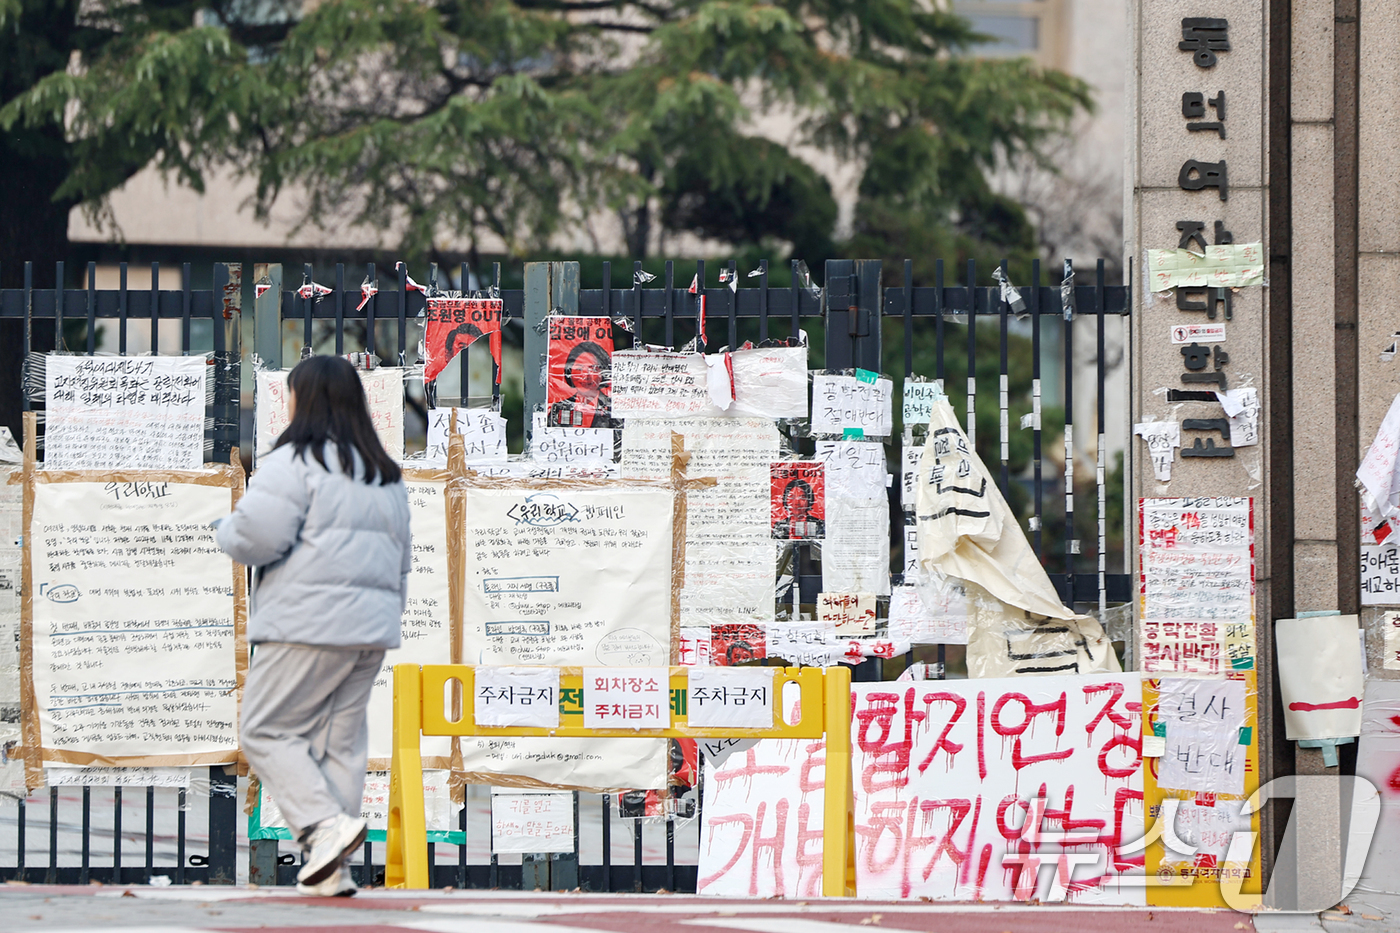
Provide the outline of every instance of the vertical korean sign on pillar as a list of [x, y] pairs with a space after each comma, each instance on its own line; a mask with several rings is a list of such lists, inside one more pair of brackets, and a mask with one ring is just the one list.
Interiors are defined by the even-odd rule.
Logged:
[[[1189, 8], [1156, 0], [1138, 0], [1129, 7], [1133, 59], [1127, 63], [1131, 114], [1124, 177], [1131, 208], [1125, 232], [1132, 269], [1132, 484], [1137, 512], [1138, 637], [1142, 672], [1142, 743], [1148, 877], [1193, 884], [1148, 886], [1148, 903], [1223, 907], [1220, 884], [1228, 842], [1236, 832], [1259, 831], [1258, 816], [1240, 816], [1243, 799], [1259, 785], [1259, 685], [1273, 682], [1256, 646], [1257, 624], [1272, 617], [1267, 591], [1256, 589], [1255, 579], [1270, 579], [1267, 548], [1270, 501], [1264, 483], [1266, 360], [1268, 165], [1264, 139], [1268, 101], [1267, 5], [1218, 0]], [[1245, 869], [1244, 891], [1260, 889], [1258, 851]]]

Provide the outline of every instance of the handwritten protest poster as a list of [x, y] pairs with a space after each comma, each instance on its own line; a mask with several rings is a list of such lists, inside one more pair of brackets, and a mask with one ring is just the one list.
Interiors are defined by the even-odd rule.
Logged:
[[1360, 541], [1361, 589], [1361, 602], [1362, 606], [1383, 605], [1400, 605], [1400, 536], [1395, 535], [1391, 524], [1375, 515], [1362, 500], [1361, 504]]
[[49, 354], [45, 360], [45, 432], [44, 469], [199, 470], [203, 464], [206, 393], [212, 368], [204, 355], [181, 357], [95, 357]]
[[[495, 480], [476, 478], [461, 484], [463, 580], [463, 661], [479, 665], [654, 667], [672, 660], [672, 553], [681, 553], [673, 534], [674, 494], [669, 485], [651, 481], [561, 481]], [[657, 788], [664, 786], [668, 743], [655, 739], [492, 739], [463, 739], [460, 745], [469, 782], [516, 786], [556, 786], [588, 789]]]
[[897, 640], [906, 640], [913, 644], [967, 644], [968, 600], [962, 587], [951, 581], [942, 586], [933, 585], [922, 587], [907, 585], [892, 588], [888, 624], [890, 636]]
[[426, 447], [424, 460], [431, 464], [445, 467], [448, 455], [448, 443], [453, 414], [455, 413], [457, 432], [463, 439], [467, 463], [496, 462], [504, 461], [508, 458], [506, 419], [490, 409], [451, 408], [435, 408], [428, 411]]
[[1143, 788], [1140, 763], [1141, 689], [1138, 674], [854, 684], [853, 775], [855, 806], [857, 891], [864, 898], [927, 898], [937, 900], [1041, 901], [1071, 900], [1077, 903], [1143, 904], [1142, 858], [1118, 854], [1118, 845], [1139, 839], [1143, 828]]
[[1274, 631], [1280, 691], [1283, 702], [1287, 737], [1291, 740], [1333, 739], [1359, 735], [1362, 718], [1361, 708], [1364, 685], [1363, 660], [1359, 646], [1358, 618], [1355, 614], [1324, 617], [1276, 620]]
[[825, 741], [765, 739], [717, 761], [707, 756], [704, 761], [703, 812], [696, 891], [701, 895], [715, 895], [802, 898], [822, 895], [822, 832], [824, 811]]
[[[376, 433], [389, 456], [395, 460], [402, 460], [404, 453], [404, 411], [403, 368], [379, 368], [358, 371]], [[270, 452], [276, 440], [289, 424], [287, 379], [289, 370], [256, 372], [255, 421], [255, 454], [260, 456]]]
[[[392, 753], [393, 665], [400, 664], [447, 664], [456, 658], [451, 616], [452, 590], [449, 570], [447, 528], [447, 473], [428, 470], [404, 470], [404, 479], [409, 503], [413, 553], [406, 605], [401, 622], [401, 647], [387, 651], [371, 691], [369, 725], [370, 770], [388, 769]], [[420, 741], [425, 768], [446, 768], [450, 766], [451, 736], [423, 736]]]
[[710, 640], [711, 632], [708, 627], [681, 627], [678, 641], [677, 660], [678, 666], [710, 666]]
[[29, 552], [23, 624], [33, 705], [26, 719], [26, 746], [40, 749], [44, 763], [164, 766], [231, 763], [238, 752], [236, 682], [247, 661], [242, 628], [244, 572], [219, 550], [208, 523], [228, 515], [242, 487], [242, 471], [234, 466], [207, 472], [35, 474], [26, 494], [32, 497], [32, 519], [24, 541]]
[[732, 402], [724, 408], [717, 405], [709, 384], [710, 369], [704, 354], [635, 349], [616, 351], [612, 361], [613, 416], [617, 418], [717, 417], [725, 415], [747, 415], [768, 418], [799, 418], [807, 416], [807, 346], [741, 349], [727, 354], [719, 367], [731, 376]]
[[424, 380], [432, 382], [455, 357], [481, 336], [488, 336], [491, 355], [499, 371], [501, 363], [501, 333], [503, 301], [498, 298], [478, 298], [464, 297], [457, 293], [431, 295], [426, 301], [424, 346], [426, 353], [424, 364]]
[[823, 463], [810, 461], [779, 461], [771, 463], [770, 504], [771, 537], [786, 540], [819, 539], [825, 537], [825, 488]]
[[835, 593], [823, 592], [818, 594], [817, 611], [819, 621], [830, 624], [836, 637], [858, 636], [873, 633], [876, 627], [876, 596], [871, 593]]
[[906, 378], [903, 384], [902, 422], [905, 426], [916, 424], [929, 424], [933, 402], [945, 396], [940, 382], [920, 382]]
[[813, 379], [811, 430], [813, 434], [843, 434], [847, 431], [860, 431], [865, 436], [888, 437], [893, 431], [892, 406], [892, 381], [886, 378], [868, 374], [872, 378], [814, 373]]
[[627, 476], [661, 480], [671, 476], [671, 433], [681, 434], [690, 460], [686, 469], [690, 477], [715, 477], [716, 485], [687, 491], [685, 584], [681, 591], [681, 628], [685, 629], [730, 623], [765, 624], [772, 619], [774, 604], [773, 547], [767, 513], [771, 463], [779, 452], [779, 433], [768, 418], [708, 418], [628, 419], [622, 433], [622, 467]]
[[529, 457], [536, 462], [549, 464], [562, 463], [612, 463], [615, 458], [616, 433], [611, 427], [595, 428], [549, 427], [545, 412], [534, 412], [533, 417], [533, 428], [530, 440]]
[[1143, 670], [1216, 674], [1229, 670], [1253, 669], [1255, 656], [1253, 520], [1252, 499], [1200, 497], [1196, 498], [1144, 498], [1139, 501], [1141, 657]]
[[572, 794], [536, 793], [532, 794], [500, 793], [491, 796], [491, 852], [499, 853], [572, 852], [574, 844], [574, 798]]
[[1157, 720], [1165, 729], [1164, 753], [1158, 758], [1158, 784], [1167, 788], [1234, 795], [1243, 795], [1246, 753], [1239, 742], [1247, 713], [1245, 684], [1241, 681], [1211, 678], [1161, 678], [1158, 689]]
[[[1164, 739], [1163, 755], [1144, 757], [1143, 778], [1147, 817], [1146, 872], [1148, 877], [1191, 878], [1196, 882], [1185, 886], [1153, 886], [1148, 889], [1149, 904], [1165, 906], [1225, 907], [1218, 887], [1232, 836], [1237, 829], [1259, 832], [1258, 813], [1241, 816], [1240, 810], [1246, 796], [1254, 792], [1259, 782], [1256, 675], [1255, 671], [1227, 671], [1222, 678], [1171, 678], [1143, 680], [1144, 744], [1152, 735]], [[1242, 698], [1243, 710], [1230, 769], [1244, 776], [1241, 793], [1170, 788], [1161, 777], [1167, 750], [1182, 759], [1171, 767], [1193, 768], [1203, 775], [1214, 769], [1213, 779], [1236, 778], [1225, 767], [1224, 751], [1217, 743], [1215, 764], [1195, 753], [1201, 746], [1192, 747], [1193, 731], [1188, 729], [1184, 738], [1172, 739], [1173, 725], [1196, 718], [1204, 724], [1232, 722]], [[1244, 890], [1257, 892], [1260, 888], [1260, 846], [1253, 845]], [[1165, 711], [1159, 701], [1159, 684], [1166, 687], [1169, 698]], [[1201, 686], [1177, 686], [1198, 679]], [[1134, 847], [1134, 855], [1144, 852], [1142, 847]]]
[[548, 319], [547, 348], [547, 403], [549, 425], [582, 428], [610, 427], [611, 398], [610, 375], [613, 346], [611, 320], [605, 317], [576, 317], [551, 315]]

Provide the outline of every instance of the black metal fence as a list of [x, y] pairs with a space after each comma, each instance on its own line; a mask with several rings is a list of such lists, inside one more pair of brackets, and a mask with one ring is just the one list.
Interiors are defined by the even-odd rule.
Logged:
[[[857, 368], [938, 379], [966, 415], [969, 432], [1028, 531], [1064, 602], [1098, 608], [1130, 600], [1125, 503], [1115, 485], [1129, 466], [1106, 462], [1110, 446], [1130, 458], [1125, 419], [1110, 424], [1106, 397], [1111, 375], [1126, 364], [1130, 286], [1106, 283], [1103, 260], [1078, 284], [1067, 262], [1044, 282], [1039, 262], [1016, 291], [978, 282], [977, 268], [969, 260], [958, 285], [937, 261], [932, 282], [915, 285], [911, 261], [890, 285], [879, 260], [827, 261], [819, 286], [801, 263], [773, 271], [766, 262], [747, 274], [727, 262], [711, 284], [705, 262], [696, 263], [697, 293], [690, 293], [669, 260], [655, 277], [634, 262], [626, 287], [614, 287], [611, 263], [602, 263], [600, 287], [582, 288], [577, 262], [528, 263], [522, 289], [503, 288], [499, 263], [482, 286], [503, 298], [508, 341], [522, 349], [521, 431], [530, 433], [530, 413], [544, 400], [537, 373], [544, 354], [543, 320], [553, 312], [608, 317], [617, 323], [620, 343], [676, 345], [697, 336], [699, 296], [704, 295], [710, 347], [796, 336], [810, 328], [812, 366], [830, 371]], [[255, 353], [259, 365], [281, 367], [299, 329], [300, 352], [365, 353], [387, 366], [417, 363], [418, 316], [426, 302], [401, 264], [383, 279], [373, 264], [363, 270], [368, 288], [346, 285], [347, 267], [321, 270], [335, 282], [326, 293], [301, 288], [319, 273], [308, 264], [284, 285], [283, 267], [215, 263], [209, 289], [193, 289], [191, 265], [183, 264], [180, 290], [161, 290], [159, 264], [151, 264], [149, 288], [129, 289], [127, 264], [117, 268], [117, 288], [97, 289], [98, 267], [88, 263], [84, 288], [66, 288], [64, 263], [58, 263], [52, 285], [36, 287], [33, 267], [24, 266], [24, 288], [0, 290], [0, 321], [23, 321], [22, 355], [52, 352], [97, 353], [99, 328], [116, 327], [115, 353], [136, 345], [161, 353], [163, 329], [178, 325], [180, 354], [214, 353], [216, 386], [207, 421], [206, 460], [229, 463], [233, 449], [250, 444], [250, 424], [242, 417], [243, 361]], [[164, 874], [174, 883], [233, 883], [239, 876], [241, 795], [235, 777], [218, 766], [191, 787], [53, 787], [0, 812], [0, 881], [142, 883]], [[434, 886], [614, 890], [694, 890], [697, 866], [677, 861], [677, 833], [694, 836], [695, 824], [620, 824], [608, 797], [579, 794], [574, 807], [591, 833], [582, 865], [578, 830], [573, 854], [524, 856], [518, 865], [482, 861], [481, 828], [469, 833], [470, 798], [459, 814], [463, 845], [429, 844]], [[247, 876], [259, 883], [291, 883], [296, 860], [273, 840], [251, 842]], [[820, 562], [802, 546], [797, 550], [797, 601], [814, 604], [821, 585]], [[1093, 385], [1095, 415], [1090, 425], [1076, 423], [1075, 379]], [[1093, 431], [1097, 459], [1090, 470], [1076, 465], [1075, 429]], [[903, 511], [897, 482], [891, 487], [892, 553], [902, 552]], [[450, 270], [426, 269], [424, 284], [467, 287], [473, 273], [463, 265], [452, 283]], [[632, 825], [632, 865], [613, 864], [614, 833], [625, 833]], [[368, 843], [356, 871], [360, 883], [374, 883], [382, 872]], [[898, 671], [874, 658], [857, 667], [856, 679], [877, 680]], [[939, 646], [920, 650], [941, 674], [949, 669], [949, 655]], [[458, 362], [462, 397], [469, 393], [469, 353]], [[1081, 361], [1075, 342], [1093, 340], [1087, 364]], [[502, 405], [501, 391], [493, 377], [490, 404]], [[435, 386], [426, 386], [421, 403], [437, 402]], [[646, 863], [647, 841], [665, 848]], [[1016, 455], [1024, 432], [1030, 432], [1030, 450]], [[786, 273], [787, 284], [769, 286], [775, 271]], [[243, 323], [243, 308], [254, 308], [251, 329]], [[898, 463], [896, 437], [889, 439], [891, 462]], [[1011, 423], [1023, 408], [1026, 427]], [[812, 442], [795, 435], [798, 450]]]

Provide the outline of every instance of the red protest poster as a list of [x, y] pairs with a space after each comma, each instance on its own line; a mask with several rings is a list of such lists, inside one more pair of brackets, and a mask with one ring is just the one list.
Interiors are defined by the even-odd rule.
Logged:
[[824, 471], [822, 462], [796, 461], [778, 461], [771, 464], [771, 528], [773, 538], [793, 540], [824, 538]]
[[490, 335], [490, 351], [499, 375], [501, 360], [501, 324], [503, 304], [501, 299], [437, 296], [427, 298], [425, 317], [425, 381], [433, 381], [452, 360], [478, 338], [484, 335]]
[[611, 403], [609, 385], [610, 360], [613, 349], [611, 321], [605, 317], [574, 317], [552, 316], [548, 318], [547, 394], [550, 426], [585, 427], [609, 427]]
[[752, 660], [766, 658], [766, 633], [762, 626], [750, 623], [729, 623], [712, 626], [710, 641], [711, 659], [710, 663], [714, 666], [734, 666]]

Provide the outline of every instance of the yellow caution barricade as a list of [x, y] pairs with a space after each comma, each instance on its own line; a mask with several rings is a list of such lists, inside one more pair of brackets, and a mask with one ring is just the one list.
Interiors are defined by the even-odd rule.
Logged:
[[[671, 727], [666, 729], [588, 729], [583, 726], [582, 691], [585, 667], [560, 667], [560, 725], [555, 728], [477, 726], [474, 720], [475, 667], [467, 665], [426, 665], [401, 664], [394, 667], [393, 737], [385, 880], [387, 888], [425, 889], [429, 886], [425, 811], [420, 750], [421, 736], [552, 736], [578, 738], [631, 737], [684, 738], [826, 738], [823, 892], [826, 897], [855, 894], [850, 727], [850, 671], [846, 668], [773, 668], [773, 726], [749, 729], [689, 727], [688, 722], [688, 667], [671, 667]], [[790, 724], [782, 717], [784, 686], [794, 682], [800, 689], [799, 721]], [[460, 719], [447, 719], [449, 691], [459, 684], [462, 698]]]

